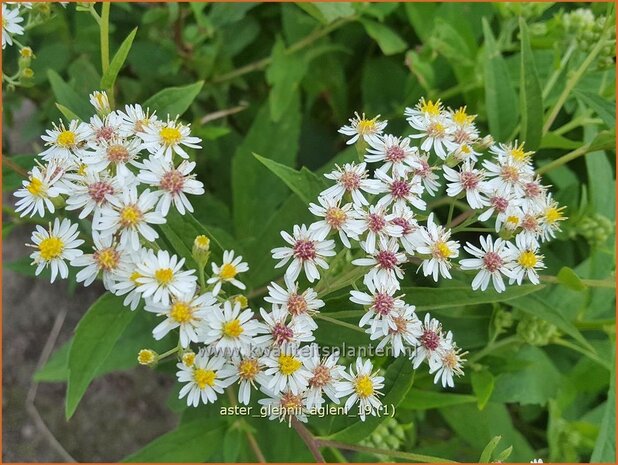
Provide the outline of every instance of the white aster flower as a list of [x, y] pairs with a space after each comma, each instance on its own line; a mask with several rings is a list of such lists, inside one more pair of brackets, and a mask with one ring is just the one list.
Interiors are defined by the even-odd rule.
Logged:
[[320, 407], [324, 402], [324, 394], [334, 403], [339, 404], [339, 393], [336, 388], [342, 377], [345, 370], [343, 366], [337, 364], [339, 358], [338, 354], [333, 353], [326, 357], [321, 359], [318, 346], [313, 343], [309, 348], [311, 355], [306, 357], [304, 361], [305, 368], [310, 372], [311, 376], [309, 377], [305, 405], [310, 410], [316, 407]]
[[314, 233], [316, 240], [323, 240], [329, 235], [332, 230], [337, 231], [341, 241], [345, 247], [350, 248], [351, 246], [348, 236], [358, 241], [358, 235], [362, 232], [359, 223], [356, 218], [356, 213], [353, 209], [353, 204], [349, 203], [339, 207], [340, 201], [333, 198], [320, 195], [318, 198], [319, 205], [312, 203], [309, 204], [309, 211], [313, 214], [324, 219], [313, 223], [309, 226], [309, 230]]
[[404, 354], [406, 345], [414, 347], [418, 344], [418, 338], [422, 336], [422, 325], [415, 312], [415, 306], [411, 305], [406, 305], [401, 308], [397, 308], [386, 317], [382, 326], [372, 326], [365, 331], [370, 335], [370, 340], [382, 339], [375, 350], [380, 350], [390, 343], [392, 347], [394, 357]]
[[179, 399], [187, 397], [187, 405], [195, 407], [199, 405], [200, 401], [205, 404], [214, 403], [217, 399], [218, 394], [222, 394], [225, 388], [231, 384], [229, 378], [233, 372], [223, 357], [214, 356], [210, 357], [204, 352], [200, 352], [195, 358], [194, 362], [190, 367], [183, 363], [178, 363], [176, 367], [180, 370], [176, 373], [179, 383], [188, 383], [180, 389]]
[[[372, 280], [381, 282], [387, 285], [391, 285], [396, 286], [399, 290], [399, 280], [403, 279], [404, 273], [399, 265], [406, 263], [406, 257], [404, 253], [399, 252], [399, 246], [396, 239], [388, 240], [381, 238], [378, 247], [369, 257], [352, 260], [352, 264], [359, 266], [371, 266], [370, 271], [364, 276], [364, 281], [367, 285]], [[360, 243], [363, 248], [365, 243]]]
[[188, 347], [190, 343], [199, 341], [199, 329], [203, 322], [217, 307], [217, 302], [213, 295], [209, 293], [196, 296], [194, 288], [188, 292], [180, 293], [173, 295], [168, 303], [156, 302], [146, 298], [145, 310], [167, 318], [153, 329], [153, 336], [155, 340], [159, 340], [166, 336], [172, 330], [179, 328], [180, 338], [180, 345], [184, 348]]
[[75, 210], [81, 210], [78, 217], [82, 219], [93, 213], [95, 219], [99, 217], [102, 208], [111, 206], [110, 199], [117, 199], [122, 191], [124, 186], [118, 179], [104, 172], [100, 173], [96, 171], [86, 170], [83, 175], [73, 175], [70, 180], [63, 182], [62, 187], [62, 193], [67, 194], [66, 203], [66, 209], [70, 211]]
[[273, 304], [271, 313], [269, 313], [261, 307], [260, 312], [263, 320], [259, 332], [264, 334], [254, 338], [254, 343], [259, 346], [263, 346], [267, 347], [272, 346], [298, 346], [303, 342], [311, 342], [315, 339], [313, 335], [313, 330], [317, 327], [311, 319], [307, 318], [293, 318], [287, 319], [291, 316], [284, 307]]
[[311, 283], [320, 277], [318, 266], [324, 269], [328, 269], [328, 264], [323, 258], [336, 255], [334, 248], [335, 244], [333, 240], [317, 240], [314, 235], [316, 233], [308, 231], [305, 225], [294, 225], [293, 230], [293, 236], [283, 230], [281, 233], [282, 238], [293, 247], [279, 247], [271, 250], [274, 259], [280, 260], [275, 266], [276, 269], [284, 266], [291, 260], [293, 260], [286, 271], [286, 276], [295, 281], [303, 269], [307, 278]]
[[326, 304], [318, 298], [318, 294], [311, 288], [307, 288], [304, 292], [300, 293], [298, 283], [285, 276], [285, 289], [273, 281], [267, 287], [269, 295], [264, 298], [265, 301], [281, 307], [289, 313], [293, 319], [300, 317], [310, 317]]
[[35, 273], [38, 276], [49, 264], [51, 271], [51, 282], [54, 282], [58, 273], [62, 279], [67, 279], [69, 271], [65, 260], [71, 261], [82, 254], [82, 251], [77, 248], [85, 242], [77, 238], [79, 234], [78, 228], [78, 224], [73, 224], [67, 219], [60, 220], [55, 218], [53, 225], [49, 224], [49, 229], [45, 230], [42, 226], [38, 225], [32, 235], [31, 239], [34, 244], [26, 244], [36, 249], [30, 256], [34, 263], [37, 267]]
[[119, 132], [122, 137], [127, 137], [136, 136], [145, 131], [145, 128], [157, 124], [157, 117], [155, 113], [150, 114], [149, 109], [144, 110], [138, 103], [133, 105], [126, 105], [124, 111], [118, 110], [116, 112], [121, 120]]
[[89, 131], [87, 124], [74, 120], [71, 121], [67, 129], [61, 119], [59, 126], [53, 123], [53, 129], [46, 130], [46, 134], [41, 136], [45, 144], [48, 148], [39, 154], [44, 160], [49, 161], [56, 158], [64, 160], [76, 161], [81, 159], [88, 154], [87, 147], [87, 135]]
[[16, 211], [23, 217], [29, 214], [31, 217], [37, 214], [44, 218], [47, 209], [50, 213], [54, 213], [55, 209], [52, 199], [60, 195], [61, 191], [58, 185], [54, 186], [61, 178], [64, 174], [64, 170], [52, 163], [45, 166], [34, 166], [30, 172], [27, 180], [22, 181], [23, 187], [14, 193], [15, 197], [20, 198], [16, 203]]
[[541, 231], [540, 236], [543, 240], [549, 240], [556, 237], [556, 232], [561, 231], [560, 223], [568, 218], [563, 215], [563, 211], [566, 207], [564, 206], [560, 207], [558, 203], [553, 199], [551, 193], [549, 193], [544, 198], [544, 202], [539, 206]]
[[19, 8], [9, 8], [4, 3], [2, 6], [2, 49], [5, 49], [6, 45], [13, 45], [12, 35], [23, 35], [24, 31], [24, 27], [20, 24], [24, 19], [19, 14]]
[[424, 139], [420, 147], [422, 151], [429, 151], [433, 149], [437, 156], [442, 159], [446, 159], [449, 153], [457, 149], [458, 145], [453, 139], [453, 134], [455, 129], [451, 123], [449, 116], [443, 112], [441, 104], [439, 100], [435, 103], [421, 99], [415, 109], [406, 109], [405, 114], [409, 116], [407, 120], [412, 128], [420, 132], [409, 136], [415, 139]]
[[86, 126], [87, 128], [86, 137], [91, 148], [96, 149], [100, 143], [105, 142], [111, 143], [112, 141], [122, 139], [120, 135], [120, 129], [122, 124], [122, 120], [116, 112], [113, 112], [101, 117], [99, 114], [93, 115]]
[[120, 232], [120, 246], [138, 250], [140, 246], [140, 236], [150, 243], [160, 236], [149, 224], [162, 224], [166, 222], [165, 218], [154, 210], [158, 197], [147, 189], [138, 196], [137, 189], [133, 187], [124, 190], [121, 197], [110, 197], [106, 199], [110, 205], [103, 207], [97, 222], [93, 224], [93, 229], [100, 231], [103, 236], [109, 236]]
[[364, 243], [363, 249], [370, 254], [374, 254], [376, 250], [376, 244], [378, 241], [387, 240], [394, 237], [399, 238], [403, 233], [403, 228], [393, 222], [395, 215], [391, 213], [387, 213], [387, 209], [385, 205], [378, 204], [376, 205], [370, 205], [367, 210], [363, 209], [357, 207], [357, 214], [360, 234], [367, 233]]
[[99, 113], [104, 115], [109, 114], [111, 110], [109, 100], [106, 91], [93, 91], [89, 96], [89, 100], [91, 104], [96, 110]]
[[354, 118], [349, 119], [350, 124], [342, 126], [338, 131], [338, 132], [351, 138], [346, 143], [349, 145], [353, 144], [361, 138], [366, 142], [370, 142], [374, 137], [380, 135], [386, 126], [388, 121], [379, 121], [380, 114], [372, 119], [367, 119], [364, 113], [360, 117], [356, 111]]
[[126, 263], [122, 263], [115, 275], [115, 282], [112, 287], [111, 291], [118, 296], [125, 296], [123, 305], [129, 307], [133, 312], [137, 307], [141, 300], [141, 293], [137, 291], [137, 287], [141, 285], [136, 280], [142, 276], [139, 271], [138, 266], [144, 264], [149, 253], [151, 253], [148, 249], [142, 248], [137, 251], [128, 250], [126, 253]]
[[[488, 191], [485, 195], [487, 199], [488, 206], [484, 212], [479, 217], [479, 221], [485, 222], [495, 214], [495, 226], [496, 232], [500, 231], [504, 222], [507, 220], [507, 212], [512, 212], [516, 209], [520, 202], [512, 193], [507, 194], [503, 194], [495, 190], [491, 191]], [[520, 217], [522, 214], [518, 214]]]
[[186, 211], [193, 212], [194, 210], [186, 194], [197, 195], [201, 195], [205, 192], [203, 183], [195, 179], [195, 175], [192, 172], [197, 163], [184, 160], [175, 168], [172, 162], [164, 158], [151, 157], [143, 161], [140, 171], [138, 175], [138, 180], [146, 184], [157, 188], [156, 193], [160, 196], [157, 208], [163, 216], [167, 215], [172, 204], [174, 205], [180, 214], [184, 215]]
[[437, 357], [430, 359], [430, 374], [435, 373], [434, 380], [434, 384], [440, 382], [444, 388], [449, 387], [454, 388], [454, 376], [458, 377], [464, 375], [462, 368], [463, 364], [466, 360], [462, 357], [466, 354], [462, 353], [452, 340], [452, 334], [450, 330], [441, 341], [441, 348]]
[[414, 169], [419, 167], [417, 160], [418, 149], [410, 145], [410, 139], [407, 137], [401, 138], [389, 134], [372, 138], [368, 142], [370, 147], [365, 155], [365, 161], [368, 163], [384, 163], [377, 169], [386, 173], [392, 171], [393, 177], [400, 177], [405, 175], [410, 169]]
[[378, 397], [382, 395], [381, 389], [384, 387], [384, 377], [378, 375], [378, 371], [372, 373], [373, 366], [370, 360], [363, 361], [361, 357], [358, 357], [355, 364], [355, 368], [351, 365], [348, 372], [342, 372], [342, 376], [343, 380], [337, 386], [338, 395], [341, 397], [350, 396], [347, 400], [344, 407], [345, 411], [349, 412], [356, 403], [359, 402], [358, 413], [362, 421], [365, 421], [366, 415], [369, 414], [374, 415], [378, 413], [382, 405]]
[[350, 290], [350, 301], [366, 307], [366, 312], [359, 322], [359, 326], [363, 327], [370, 323], [372, 327], [380, 325], [388, 326], [386, 320], [391, 313], [397, 310], [405, 308], [405, 302], [400, 298], [403, 296], [394, 296], [399, 287], [394, 283], [377, 280], [373, 277], [372, 279], [367, 279], [365, 282], [368, 288], [368, 292], [363, 292], [356, 290]]
[[188, 294], [195, 290], [197, 277], [194, 275], [195, 270], [182, 271], [182, 268], [185, 262], [184, 258], [178, 259], [177, 255], [170, 255], [168, 251], [164, 250], [159, 250], [156, 254], [152, 251], [145, 255], [143, 261], [137, 263], [137, 271], [140, 276], [135, 279], [138, 284], [137, 291], [141, 293], [144, 298], [150, 298], [153, 303], [161, 303], [165, 305], [169, 304], [172, 296], [180, 296]]
[[410, 205], [420, 210], [426, 210], [426, 203], [421, 197], [424, 191], [420, 177], [412, 174], [401, 177], [394, 176], [392, 177], [384, 172], [377, 170], [374, 175], [381, 183], [379, 189], [379, 193], [387, 193], [378, 200], [378, 205], [383, 206], [389, 206], [393, 203], [398, 206], [403, 206]]
[[504, 160], [520, 165], [524, 169], [530, 171], [534, 171], [530, 161], [534, 152], [530, 151], [524, 151], [524, 143], [518, 144], [517, 140], [509, 144], [504, 144], [500, 143], [491, 147], [490, 148], [490, 152], [494, 154], [500, 162]]
[[[479, 133], [474, 123], [476, 115], [468, 115], [466, 111], [466, 106], [458, 108], [457, 111], [449, 110], [449, 120], [453, 128], [453, 138], [454, 142], [460, 145], [460, 148], [464, 147], [468, 147], [479, 138]], [[466, 153], [465, 155], [470, 157], [475, 161], [478, 153], [474, 152], [471, 154]]]
[[462, 192], [465, 193], [466, 199], [471, 208], [476, 209], [482, 208], [487, 205], [487, 201], [482, 195], [487, 191], [487, 187], [484, 181], [485, 175], [484, 171], [480, 170], [474, 168], [474, 162], [467, 160], [461, 164], [459, 171], [454, 170], [446, 165], [443, 165], [444, 176], [447, 181], [451, 181], [447, 185], [447, 195], [451, 197], [458, 197]]
[[246, 289], [246, 286], [236, 278], [238, 274], [249, 270], [249, 266], [246, 262], [242, 262], [242, 256], [233, 257], [235, 253], [232, 249], [231, 251], [224, 251], [222, 264], [218, 267], [213, 261], [212, 266], [213, 276], [207, 280], [207, 284], [215, 284], [212, 292], [215, 296], [219, 294], [223, 283], [229, 283], [242, 290]]
[[547, 195], [547, 190], [549, 186], [542, 185], [540, 177], [536, 176], [535, 178], [523, 183], [523, 193], [520, 199], [522, 208], [525, 208], [531, 210], [537, 210], [544, 205]]
[[96, 278], [100, 274], [102, 275], [103, 283], [107, 290], [112, 290], [115, 283], [116, 273], [121, 267], [126, 266], [125, 254], [114, 242], [112, 236], [102, 237], [97, 233], [93, 232], [94, 252], [91, 254], [84, 254], [77, 257], [71, 261], [71, 266], [84, 268], [76, 274], [76, 282], [83, 282], [84, 286], [89, 286]]
[[308, 421], [306, 403], [306, 396], [305, 392], [297, 393], [293, 393], [289, 389], [279, 393], [275, 393], [264, 386], [260, 390], [269, 397], [257, 400], [258, 402], [269, 415], [269, 419], [273, 420], [277, 419], [281, 422], [286, 421], [290, 427], [293, 417], [299, 421], [305, 423]]
[[256, 382], [263, 386], [267, 383], [268, 379], [264, 374], [264, 366], [262, 358], [250, 356], [242, 356], [234, 355], [230, 362], [230, 368], [232, 373], [228, 381], [232, 383], [239, 381], [238, 401], [242, 404], [249, 405], [251, 396], [251, 388], [257, 389]]
[[545, 268], [543, 260], [544, 257], [538, 253], [539, 245], [535, 240], [518, 234], [515, 245], [509, 242], [507, 246], [509, 249], [510, 257], [514, 264], [512, 271], [512, 275], [509, 283], [517, 282], [519, 286], [522, 282], [525, 277], [534, 284], [539, 284], [539, 279], [538, 270]]
[[421, 329], [422, 332], [418, 338], [419, 343], [416, 347], [411, 357], [414, 369], [417, 369], [423, 361], [427, 360], [430, 366], [432, 366], [439, 362], [443, 343], [442, 327], [438, 319], [432, 318], [428, 312], [424, 318]]
[[304, 367], [305, 358], [289, 346], [271, 350], [268, 355], [263, 358], [267, 380], [266, 388], [274, 393], [278, 393], [289, 390], [292, 394], [299, 394], [304, 392], [312, 375], [313, 374]]
[[334, 180], [337, 183], [324, 191], [319, 195], [332, 199], [336, 201], [340, 201], [346, 193], [350, 194], [355, 205], [368, 205], [369, 203], [362, 193], [364, 192], [374, 194], [378, 193], [380, 182], [369, 178], [365, 162], [359, 164], [351, 163], [346, 163], [341, 168], [338, 164], [333, 171], [324, 175], [328, 179]]
[[143, 139], [143, 147], [153, 154], [159, 157], [163, 157], [171, 161], [175, 152], [182, 158], [188, 159], [190, 157], [183, 147], [187, 147], [197, 149], [201, 148], [201, 139], [190, 135], [190, 126], [182, 124], [175, 120], [168, 120], [167, 122], [157, 121], [143, 127], [143, 131], [137, 134]]
[[84, 161], [92, 170], [100, 172], [111, 166], [118, 178], [130, 180], [135, 176], [128, 166], [140, 167], [139, 156], [141, 148], [139, 139], [128, 139], [112, 138], [108, 140], [103, 140], [97, 143], [94, 153], [90, 156], [84, 158]]
[[235, 352], [246, 353], [252, 348], [253, 338], [263, 326], [256, 320], [252, 318], [254, 314], [252, 310], [247, 308], [241, 312], [241, 305], [237, 302], [233, 304], [228, 300], [224, 302], [222, 310], [219, 305], [212, 308], [206, 318], [204, 327], [202, 329], [202, 342], [227, 355]]
[[417, 253], [426, 256], [422, 262], [422, 269], [425, 276], [430, 276], [437, 282], [439, 274], [445, 278], [452, 279], [449, 270], [452, 265], [450, 260], [459, 256], [459, 244], [455, 241], [450, 240], [451, 230], [448, 230], [434, 222], [434, 214], [432, 213], [428, 216], [426, 228], [419, 228], [419, 240], [420, 244], [417, 248]]
[[399, 206], [395, 205], [392, 210], [393, 217], [391, 223], [401, 227], [402, 229], [402, 234], [399, 239], [402, 245], [408, 254], [413, 255], [420, 244], [420, 227], [411, 209], [407, 206]]
[[494, 161], [488, 160], [483, 161], [483, 166], [487, 171], [487, 175], [490, 179], [486, 182], [489, 189], [497, 191], [503, 195], [507, 195], [511, 193], [516, 197], [522, 197], [524, 194], [524, 185], [533, 180], [534, 172], [530, 165], [521, 163], [510, 157], [503, 156], [498, 158]]
[[486, 237], [480, 236], [481, 249], [468, 242], [463, 249], [476, 258], [464, 259], [460, 261], [461, 270], [479, 270], [471, 284], [473, 290], [479, 289], [484, 292], [491, 281], [496, 291], [500, 293], [505, 290], [503, 276], [512, 277], [511, 271], [512, 263], [509, 251], [507, 245], [508, 243], [499, 238], [494, 242], [491, 235], [487, 235]]
[[439, 188], [440, 186], [439, 177], [428, 163], [429, 153], [424, 152], [417, 157], [417, 162], [419, 167], [413, 170], [413, 175], [420, 177], [422, 184], [429, 195], [434, 196]]

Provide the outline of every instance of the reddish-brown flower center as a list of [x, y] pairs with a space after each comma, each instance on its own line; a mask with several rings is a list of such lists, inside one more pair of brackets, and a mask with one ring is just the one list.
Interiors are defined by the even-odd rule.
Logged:
[[529, 214], [526, 214], [523, 218], [521, 224], [521, 225], [524, 230], [531, 231], [536, 231], [538, 228], [538, 222], [537, 218], [533, 215]]
[[491, 204], [499, 213], [505, 212], [509, 204], [508, 200], [506, 198], [498, 196], [495, 196], [490, 199]]
[[312, 387], [322, 387], [329, 383], [332, 379], [330, 371], [327, 367], [323, 365], [318, 365], [313, 371], [313, 377], [309, 381], [309, 385]]
[[398, 145], [394, 145], [387, 148], [385, 159], [390, 162], [397, 163], [403, 161], [405, 158], [405, 151]]
[[338, 207], [332, 207], [327, 210], [325, 217], [325, 221], [333, 228], [339, 230], [347, 218], [346, 212]]
[[97, 130], [95, 134], [97, 139], [101, 139], [107, 141], [111, 140], [114, 135], [114, 131], [112, 127], [104, 126]]
[[460, 182], [465, 190], [469, 190], [476, 189], [479, 183], [479, 178], [477, 174], [469, 171], [465, 171], [460, 174]]
[[397, 199], [406, 198], [410, 193], [410, 186], [408, 182], [404, 180], [394, 180], [390, 187], [391, 195]]
[[287, 305], [289, 313], [296, 316], [297, 315], [303, 314], [307, 312], [308, 306], [305, 297], [301, 294], [302, 295], [296, 294], [291, 294], [288, 299]]
[[533, 182], [526, 183], [524, 186], [524, 192], [525, 196], [529, 198], [533, 198], [538, 196], [543, 192], [539, 183], [533, 181]]
[[315, 242], [307, 239], [301, 239], [296, 241], [293, 248], [293, 252], [295, 257], [303, 261], [308, 260], [313, 260], [316, 256]]
[[348, 191], [357, 190], [360, 186], [361, 176], [355, 172], [351, 171], [347, 171], [342, 174], [339, 181], [342, 186]]
[[110, 161], [114, 163], [126, 163], [129, 159], [130, 155], [128, 150], [123, 146], [119, 144], [108, 146], [107, 151], [107, 156]]
[[184, 186], [185, 179], [181, 173], [177, 170], [172, 170], [165, 173], [162, 177], [160, 182], [160, 186], [162, 189], [174, 194], [181, 192]]
[[407, 330], [407, 321], [404, 317], [400, 316], [396, 316], [392, 318], [392, 320], [395, 325], [395, 329], [391, 328], [389, 328], [390, 335], [391, 334], [398, 334], [405, 333]]
[[380, 268], [387, 269], [392, 269], [397, 265], [398, 261], [395, 253], [387, 250], [377, 252], [376, 259]]
[[515, 166], [507, 165], [502, 166], [500, 175], [502, 179], [511, 183], [515, 183], [519, 181], [520, 176], [519, 171]]
[[389, 314], [394, 307], [395, 298], [390, 295], [385, 293], [378, 292], [374, 297], [373, 306], [374, 311], [379, 314], [384, 316]]
[[93, 183], [88, 186], [88, 193], [91, 198], [99, 205], [103, 203], [106, 195], [114, 195], [114, 189], [111, 184], [103, 181], [98, 181]]
[[499, 254], [495, 252], [491, 251], [485, 254], [483, 258], [483, 262], [484, 266], [488, 271], [492, 273], [500, 269], [503, 265], [503, 261]]
[[293, 330], [287, 326], [283, 322], [279, 322], [273, 327], [272, 332], [272, 336], [275, 343], [279, 345], [283, 344], [283, 343], [292, 341], [294, 334]]
[[381, 231], [386, 225], [386, 221], [382, 215], [375, 213], [370, 213], [368, 216], [368, 227], [372, 232], [377, 233]]
[[430, 351], [436, 350], [440, 343], [440, 337], [438, 333], [430, 329], [426, 329], [423, 333], [420, 338], [420, 342], [423, 347]]

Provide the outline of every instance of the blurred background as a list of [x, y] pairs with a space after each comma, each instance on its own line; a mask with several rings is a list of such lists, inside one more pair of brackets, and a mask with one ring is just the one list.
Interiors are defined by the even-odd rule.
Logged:
[[[602, 3], [424, 3], [181, 4], [113, 3], [111, 10], [111, 53], [137, 27], [134, 43], [116, 84], [116, 103], [141, 103], [163, 88], [196, 84], [200, 90], [182, 119], [192, 123], [192, 132], [205, 140], [197, 155], [198, 175], [208, 190], [196, 206], [196, 218], [245, 240], [248, 261], [255, 264], [272, 245], [254, 246], [269, 230], [260, 230], [264, 215], [275, 209], [291, 212], [299, 209], [283, 187], [250, 154], [274, 154], [288, 165], [318, 170], [336, 157], [342, 161], [350, 153], [336, 131], [357, 111], [389, 120], [389, 132], [405, 133], [404, 107], [415, 105], [420, 97], [441, 98], [448, 107], [466, 105], [484, 131], [505, 142], [520, 136], [520, 17], [528, 24], [534, 60], [543, 91], [544, 110], [552, 108], [569, 80], [598, 42], [607, 5]], [[122, 361], [127, 369], [96, 378], [70, 422], [64, 419], [65, 372], [60, 364], [33, 375], [68, 339], [86, 309], [103, 291], [97, 284], [85, 289], [71, 281], [50, 283], [33, 277], [25, 245], [34, 225], [14, 215], [12, 194], [42, 147], [41, 134], [62, 116], [55, 103], [88, 112], [88, 94], [97, 89], [101, 77], [99, 30], [89, 10], [99, 4], [68, 5], [34, 4], [39, 23], [19, 39], [35, 53], [29, 67], [34, 74], [23, 73], [16, 45], [3, 50], [3, 72], [15, 79], [3, 82], [3, 461], [117, 461], [177, 425], [172, 377], [136, 365], [133, 351]], [[498, 425], [505, 425], [522, 448], [511, 457], [526, 462], [535, 449], [560, 462], [589, 459], [607, 404], [608, 372], [551, 348], [550, 389], [543, 389], [536, 384], [546, 373], [537, 367], [534, 400], [521, 399], [522, 384], [508, 384], [515, 392], [503, 392], [500, 412], [485, 412], [490, 421], [471, 431], [446, 412], [422, 411], [407, 416], [410, 424], [422, 417], [425, 430], [409, 432], [400, 447], [474, 462]], [[613, 255], [615, 210], [615, 154], [600, 151], [551, 172], [549, 179], [570, 217], [561, 236], [546, 249], [546, 263], [580, 266], [598, 280], [614, 275]], [[538, 149], [537, 164], [542, 165], [594, 139], [602, 130], [615, 138], [615, 42], [613, 38], [597, 53], [551, 128], [529, 148]], [[606, 322], [614, 317], [615, 292], [579, 294], [564, 288], [554, 302], [571, 318], [584, 311], [588, 318]], [[586, 399], [579, 404], [560, 398], [573, 394], [560, 391], [560, 373], [569, 373], [569, 384], [584, 390]], [[602, 326], [592, 335], [611, 359], [611, 347]], [[463, 406], [458, 412], [475, 422], [484, 416]], [[264, 174], [261, 182], [242, 178], [251, 169]], [[132, 345], [147, 344], [148, 329]], [[240, 220], [241, 206], [255, 217]], [[291, 449], [287, 460], [304, 459]], [[259, 267], [253, 272], [269, 279]]]

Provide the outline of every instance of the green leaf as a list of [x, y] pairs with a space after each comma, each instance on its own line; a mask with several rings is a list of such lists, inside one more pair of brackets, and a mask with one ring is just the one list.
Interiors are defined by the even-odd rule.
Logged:
[[393, 55], [404, 51], [408, 48], [407, 44], [400, 36], [387, 26], [378, 22], [366, 19], [362, 19], [361, 21], [368, 35], [375, 40], [382, 51], [386, 55]]
[[492, 438], [484, 449], [480, 456], [479, 463], [488, 463], [491, 461], [492, 455], [495, 449], [502, 438], [501, 436], [496, 436]]
[[551, 360], [542, 349], [529, 345], [524, 345], [512, 355], [506, 364], [523, 368], [516, 370], [510, 369], [504, 373], [499, 374], [496, 378], [492, 401], [514, 403], [525, 405], [533, 404], [544, 405], [555, 396], [563, 381], [559, 372]]
[[159, 437], [140, 450], [126, 457], [123, 462], [143, 463], [186, 462], [205, 462], [216, 452], [220, 449], [224, 436], [225, 430], [224, 423], [219, 419], [214, 419], [204, 416], [190, 421], [182, 421], [176, 429]]
[[[385, 378], [384, 396], [382, 400], [383, 405], [392, 408], [397, 408], [410, 389], [413, 383], [414, 373], [411, 363], [404, 357], [400, 357], [391, 364], [386, 371]], [[342, 429], [328, 436], [328, 440], [333, 440], [350, 443], [355, 443], [369, 436], [386, 418], [385, 416], [368, 416], [364, 422], [355, 420], [353, 424]]]
[[143, 106], [153, 111], [157, 111], [160, 118], [164, 118], [169, 115], [172, 118], [183, 115], [188, 109], [203, 87], [204, 81], [200, 81], [185, 86], [177, 87], [169, 87], [158, 92], [144, 102]]
[[562, 267], [557, 275], [558, 280], [561, 284], [570, 289], [577, 291], [583, 291], [587, 289], [587, 287], [573, 269], [565, 266], [566, 267]]
[[471, 379], [472, 388], [477, 398], [477, 403], [479, 410], [483, 410], [490, 398], [494, 389], [495, 380], [493, 375], [487, 370], [478, 371], [472, 372]]
[[70, 112], [77, 116], [83, 121], [88, 121], [94, 111], [90, 106], [87, 99], [83, 98], [76, 93], [71, 86], [65, 83], [58, 73], [51, 69], [48, 69], [47, 75], [55, 97], [57, 102], [70, 110]]
[[[277, 181], [277, 177], [253, 156], [252, 152], [266, 154], [273, 160], [288, 166], [295, 164], [301, 120], [299, 99], [297, 94], [286, 110], [286, 118], [277, 124], [271, 120], [268, 104], [263, 105], [258, 112], [250, 129], [243, 142], [235, 152], [232, 162], [232, 180], [234, 223], [237, 238], [247, 241], [251, 239], [256, 240], [265, 226], [265, 219], [270, 218], [281, 204], [289, 188]], [[248, 261], [254, 263], [263, 258], [263, 250], [255, 250], [255, 255], [249, 252]]]
[[543, 100], [541, 87], [530, 42], [528, 27], [522, 16], [519, 20], [521, 41], [520, 96], [521, 128], [521, 137], [526, 143], [527, 148], [531, 150], [536, 150], [539, 146], [541, 140], [543, 125]]
[[318, 194], [327, 187], [327, 183], [323, 179], [304, 167], [299, 171], [272, 160], [253, 153], [253, 156], [258, 160], [280, 179], [306, 204], [317, 202], [316, 201]]
[[540, 149], [554, 148], [565, 149], [569, 149], [569, 150], [578, 148], [583, 144], [580, 142], [571, 140], [563, 136], [551, 132], [542, 137], [540, 145]]
[[610, 129], [615, 128], [616, 120], [615, 101], [611, 101], [597, 94], [577, 89], [575, 89], [574, 94], [579, 98], [597, 114]]
[[238, 427], [232, 427], [227, 430], [223, 439], [223, 457], [225, 462], [232, 463], [236, 462], [240, 451], [240, 445], [242, 441], [242, 432]]
[[271, 118], [274, 122], [278, 122], [284, 115], [291, 102], [295, 95], [299, 90], [300, 83], [307, 70], [307, 64], [303, 56], [299, 53], [286, 53], [284, 43], [279, 39], [275, 45], [271, 54], [272, 62], [266, 72], [266, 78], [268, 82], [272, 87], [269, 97], [270, 111]]
[[67, 380], [69, 372], [68, 367], [68, 363], [70, 347], [70, 342], [64, 344], [52, 354], [52, 355], [45, 365], [35, 372], [34, 376], [34, 380], [38, 382], [64, 382]]
[[58, 109], [63, 115], [66, 119], [70, 121], [73, 120], [80, 120], [79, 116], [78, 116], [68, 108], [63, 105], [62, 105], [58, 103], [55, 104]]
[[486, 109], [490, 132], [497, 141], [506, 141], [516, 126], [518, 118], [517, 96], [511, 82], [507, 65], [501, 54], [486, 18], [483, 18], [483, 30], [485, 38], [486, 54], [484, 64]]
[[67, 419], [71, 418], [78, 404], [101, 364], [104, 362], [119, 338], [136, 314], [123, 306], [121, 297], [106, 293], [93, 304], [76, 327], [75, 334], [69, 353], [69, 375], [66, 400], [66, 415]]
[[21, 173], [19, 173], [12, 167], [21, 168], [26, 172], [30, 170], [35, 163], [36, 156], [28, 154], [26, 155], [18, 155], [4, 156], [2, 166], [2, 191], [12, 191], [22, 187], [22, 181], [25, 180], [25, 176]]
[[340, 18], [349, 17], [355, 14], [353, 6], [350, 2], [324, 3], [319, 2], [298, 2], [295, 4], [317, 20], [324, 24], [328, 24]]
[[406, 396], [399, 406], [400, 409], [423, 410], [446, 407], [457, 405], [478, 402], [475, 396], [464, 394], [458, 394], [446, 392], [442, 392], [428, 391], [412, 388]]
[[612, 363], [612, 370], [610, 376], [610, 386], [608, 392], [608, 400], [605, 407], [605, 412], [603, 416], [599, 433], [590, 460], [591, 463], [601, 462], [616, 463], [616, 446], [615, 442], [616, 436], [616, 375], [615, 352]]
[[138, 29], [137, 26], [127, 37], [122, 43], [111, 61], [107, 70], [101, 79], [101, 89], [109, 89], [113, 88], [116, 79], [127, 57]]
[[590, 144], [588, 151], [591, 152], [603, 150], [614, 150], [616, 137], [615, 128], [609, 131], [605, 130], [598, 133], [594, 138]]

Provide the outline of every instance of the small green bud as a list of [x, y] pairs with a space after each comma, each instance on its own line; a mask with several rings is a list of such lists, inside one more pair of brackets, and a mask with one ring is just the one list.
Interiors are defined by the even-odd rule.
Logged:
[[558, 329], [553, 325], [541, 319], [528, 314], [524, 313], [517, 326], [516, 333], [525, 342], [531, 345], [542, 346], [549, 344], [553, 339], [559, 335]]
[[192, 251], [192, 255], [195, 260], [199, 266], [204, 267], [208, 263], [210, 255], [210, 240], [207, 236], [203, 235], [198, 235], [194, 240]]

